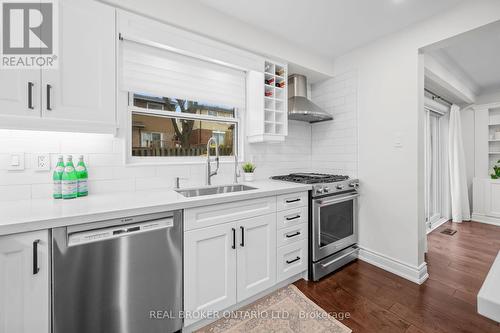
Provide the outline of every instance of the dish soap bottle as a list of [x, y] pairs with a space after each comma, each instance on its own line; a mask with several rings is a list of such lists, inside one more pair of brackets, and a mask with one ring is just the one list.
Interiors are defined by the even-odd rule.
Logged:
[[77, 177], [71, 154], [67, 158], [66, 167], [65, 165], [64, 171], [62, 175], [62, 199], [72, 199], [77, 197]]
[[62, 175], [64, 171], [64, 166], [63, 157], [59, 155], [57, 164], [55, 169], [53, 173], [53, 198], [56, 199], [61, 199], [62, 197]]
[[88, 186], [87, 182], [88, 178], [88, 172], [82, 156], [80, 154], [79, 161], [76, 167], [77, 181], [77, 196], [80, 197], [87, 196], [88, 194]]

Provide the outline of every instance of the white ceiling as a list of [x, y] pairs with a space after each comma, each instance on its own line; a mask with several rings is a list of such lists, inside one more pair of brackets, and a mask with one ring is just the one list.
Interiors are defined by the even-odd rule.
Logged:
[[500, 89], [500, 22], [496, 22], [475, 30], [460, 35], [432, 46], [431, 50], [425, 51], [445, 67], [453, 72], [456, 76], [464, 79], [468, 85], [476, 91], [476, 94], [481, 94]]
[[299, 46], [310, 49], [315, 54], [331, 57], [339, 56], [357, 47], [440, 13], [454, 6], [464, 0], [195, 0], [202, 4], [287, 40]]

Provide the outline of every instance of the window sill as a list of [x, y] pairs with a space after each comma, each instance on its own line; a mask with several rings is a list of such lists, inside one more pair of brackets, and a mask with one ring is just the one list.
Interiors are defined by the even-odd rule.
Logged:
[[[206, 157], [153, 157], [151, 158], [155, 160], [148, 160], [148, 157], [129, 157], [125, 162], [125, 166], [157, 166], [180, 165], [204, 165], [208, 162]], [[234, 157], [226, 157], [220, 157], [219, 163], [224, 164], [234, 164]], [[238, 163], [245, 162], [240, 156], [238, 159]]]

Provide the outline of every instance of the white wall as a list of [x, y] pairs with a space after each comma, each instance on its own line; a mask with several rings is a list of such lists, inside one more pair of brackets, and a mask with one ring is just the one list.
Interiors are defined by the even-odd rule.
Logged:
[[462, 130], [462, 134], [464, 145], [465, 156], [466, 166], [467, 182], [469, 194], [469, 201], [471, 210], [472, 212], [473, 196], [473, 181], [475, 173], [475, 115], [473, 109], [462, 109], [460, 112], [461, 118]]
[[105, 3], [156, 19], [163, 22], [245, 49], [264, 55], [291, 62], [322, 73], [331, 74], [332, 70], [332, 62], [325, 57], [313, 54], [306, 49], [295, 45], [266, 31], [261, 30], [194, 1], [178, 0], [99, 0]]
[[322, 82], [317, 83], [312, 85], [311, 91], [312, 99], [315, 103], [333, 116], [334, 120], [315, 124], [313, 125], [312, 134], [312, 168], [315, 172], [348, 175], [353, 178], [358, 176], [357, 125], [357, 79], [355, 71], [349, 71]]
[[423, 221], [424, 215], [423, 160], [423, 59], [419, 55], [419, 49], [425, 46], [500, 19], [500, 1], [475, 1], [466, 2], [452, 10], [441, 15], [353, 51], [337, 59], [334, 64], [334, 72], [339, 74], [351, 69], [357, 70], [358, 78], [359, 167], [358, 172], [362, 184], [360, 204], [360, 246], [408, 267], [421, 270], [424, 261], [425, 230]]

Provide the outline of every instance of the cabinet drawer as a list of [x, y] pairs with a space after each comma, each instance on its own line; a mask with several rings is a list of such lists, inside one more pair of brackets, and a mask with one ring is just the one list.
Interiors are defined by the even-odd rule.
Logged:
[[281, 195], [277, 196], [277, 209], [278, 211], [290, 209], [299, 207], [308, 206], [308, 192], [297, 192], [299, 193], [294, 193]]
[[292, 226], [297, 225], [304, 223], [308, 223], [308, 207], [299, 207], [299, 208], [282, 211], [277, 211], [277, 225], [278, 229], [285, 228]]
[[308, 256], [307, 258], [307, 239], [304, 240], [288, 245], [278, 248], [277, 255], [278, 282], [282, 281], [286, 279], [302, 272], [307, 269]]
[[303, 223], [298, 225], [292, 226], [278, 230], [277, 235], [277, 246], [279, 247], [294, 243], [299, 241], [303, 239], [307, 239], [307, 224]]
[[184, 210], [184, 230], [186, 231], [238, 220], [273, 213], [276, 211], [276, 197], [272, 196], [257, 199], [245, 200], [215, 205], [198, 207]]

